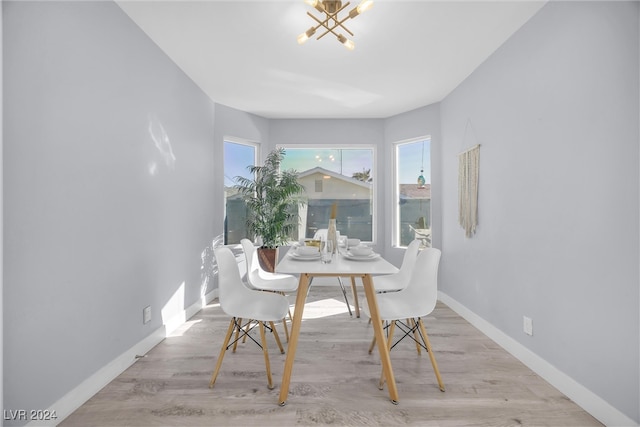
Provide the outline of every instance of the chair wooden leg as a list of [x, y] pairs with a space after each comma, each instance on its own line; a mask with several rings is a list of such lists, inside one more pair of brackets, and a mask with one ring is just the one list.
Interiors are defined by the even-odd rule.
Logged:
[[287, 320], [286, 317], [282, 319], [282, 322], [285, 333], [285, 339], [287, 343], [289, 339], [289, 333], [287, 324]]
[[443, 393], [445, 391], [445, 387], [442, 381], [436, 360], [431, 347], [426, 330], [422, 321], [419, 317], [417, 321], [419, 325], [421, 332], [423, 336], [425, 347], [426, 347], [434, 370], [440, 389]]
[[[387, 340], [389, 351], [390, 351], [392, 345], [393, 337], [395, 326], [396, 320], [392, 321], [389, 327], [388, 335]], [[382, 370], [380, 378], [379, 387], [380, 390], [382, 390], [384, 386], [385, 381], [384, 370]]]
[[413, 332], [415, 340], [416, 348], [419, 355], [421, 355], [421, 347], [419, 343], [418, 331], [417, 331], [415, 319], [411, 318], [412, 319], [407, 319], [407, 322], [413, 330]]
[[266, 339], [265, 334], [265, 328], [263, 322], [259, 320], [259, 326], [260, 330], [261, 340], [265, 362], [267, 376], [268, 382], [268, 387], [270, 390], [274, 388], [272, 378], [269, 359]]
[[[375, 346], [376, 342], [375, 333], [374, 336], [370, 345], [368, 352], [370, 354], [372, 354], [373, 349]], [[382, 321], [384, 327], [384, 320], [383, 322]], [[371, 319], [368, 320], [371, 322]]]
[[273, 322], [270, 322], [270, 325], [272, 329], [274, 337], [278, 346], [280, 350], [281, 354], [284, 354], [285, 352], [274, 324]]
[[214, 385], [218, 374], [226, 351], [226, 347], [227, 347], [235, 327], [235, 318], [232, 318], [228, 328], [228, 330], [222, 345], [218, 358], [215, 369], [212, 375], [209, 386], [211, 389]]
[[360, 311], [358, 298], [356, 284], [355, 279], [352, 275], [351, 280], [351, 285], [354, 303], [356, 316], [358, 318], [360, 318]]

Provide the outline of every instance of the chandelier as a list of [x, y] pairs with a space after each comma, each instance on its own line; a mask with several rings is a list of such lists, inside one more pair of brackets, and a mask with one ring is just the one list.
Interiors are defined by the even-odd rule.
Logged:
[[317, 38], [318, 40], [330, 33], [336, 36], [337, 40], [350, 50], [355, 49], [355, 44], [349, 39], [339, 32], [342, 29], [352, 36], [354, 35], [344, 24], [348, 19], [352, 19], [370, 8], [373, 4], [373, 0], [362, 0], [359, 5], [350, 10], [341, 20], [337, 15], [351, 4], [347, 1], [343, 6], [342, 1], [324, 0], [305, 0], [305, 2], [323, 14], [323, 19], [318, 18], [310, 12], [306, 13], [317, 22], [317, 24], [298, 36], [297, 40], [299, 44], [303, 44], [320, 29], [325, 30]]

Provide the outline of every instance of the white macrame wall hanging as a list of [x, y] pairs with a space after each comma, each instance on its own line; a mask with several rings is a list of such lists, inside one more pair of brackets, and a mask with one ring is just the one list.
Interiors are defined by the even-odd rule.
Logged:
[[459, 196], [459, 223], [464, 230], [466, 237], [470, 237], [475, 233], [478, 222], [478, 193], [479, 171], [479, 154], [480, 145], [478, 144], [466, 150], [458, 155], [459, 165], [458, 190]]

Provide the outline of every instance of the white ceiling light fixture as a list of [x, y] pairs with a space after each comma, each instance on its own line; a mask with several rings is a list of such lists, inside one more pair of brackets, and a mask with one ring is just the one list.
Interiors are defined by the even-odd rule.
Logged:
[[310, 12], [306, 13], [319, 24], [310, 28], [305, 32], [299, 35], [297, 39], [298, 43], [302, 44], [315, 34], [318, 29], [323, 28], [325, 31], [317, 37], [318, 40], [327, 34], [331, 33], [336, 36], [337, 40], [344, 45], [347, 49], [352, 50], [355, 48], [355, 44], [341, 33], [335, 32], [342, 29], [352, 36], [354, 35], [344, 24], [348, 19], [352, 19], [370, 8], [373, 4], [373, 0], [362, 0], [359, 5], [353, 8], [344, 18], [340, 19], [337, 15], [351, 4], [347, 1], [343, 6], [342, 1], [326, 0], [305, 0], [305, 2], [320, 12], [324, 14], [324, 19], [318, 18]]

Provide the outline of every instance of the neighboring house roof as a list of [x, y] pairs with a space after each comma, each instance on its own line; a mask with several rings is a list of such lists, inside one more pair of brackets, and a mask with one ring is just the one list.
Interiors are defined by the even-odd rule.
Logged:
[[[424, 188], [418, 188], [418, 184], [400, 184], [400, 199], [431, 199], [431, 184], [425, 184]], [[362, 187], [367, 189], [371, 187], [371, 183], [367, 183], [353, 178], [336, 173], [320, 167], [315, 167], [315, 168], [304, 171], [298, 174], [299, 178], [310, 176], [317, 173], [330, 176]], [[228, 199], [235, 199], [241, 197], [233, 186], [225, 186], [225, 190]]]
[[305, 171], [300, 172], [298, 175], [299, 178], [310, 176], [314, 174], [319, 174], [326, 175], [342, 180], [346, 182], [360, 186], [367, 189], [371, 189], [371, 183], [366, 182], [358, 180], [354, 178], [339, 174], [339, 173], [331, 171], [321, 167], [315, 167]]
[[400, 199], [431, 199], [431, 184], [425, 184], [424, 188], [419, 188], [417, 184], [400, 184]]
[[[343, 182], [357, 186], [367, 190], [371, 190], [372, 183], [364, 182], [351, 177], [334, 172], [321, 167], [314, 167], [314, 168], [298, 173], [298, 178], [302, 178], [311, 177], [316, 174], [324, 176], [329, 176]], [[234, 186], [225, 186], [225, 191], [228, 200], [239, 199], [240, 195]]]

